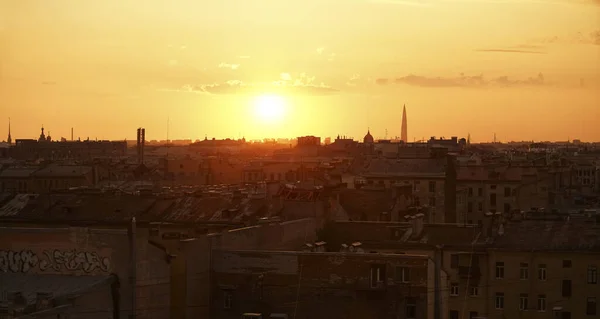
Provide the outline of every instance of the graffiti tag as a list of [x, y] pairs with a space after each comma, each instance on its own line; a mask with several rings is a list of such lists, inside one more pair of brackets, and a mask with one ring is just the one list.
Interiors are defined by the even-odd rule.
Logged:
[[38, 258], [36, 254], [29, 250], [24, 251], [0, 251], [0, 272], [20, 272], [27, 273], [31, 268], [35, 268], [38, 264]]
[[21, 251], [0, 251], [0, 272], [19, 272], [26, 273], [37, 267], [41, 271], [53, 270], [54, 271], [76, 271], [81, 270], [87, 273], [97, 271], [108, 272], [110, 269], [110, 259], [106, 257], [102, 257], [95, 252], [88, 252], [72, 250], [62, 251], [60, 250], [44, 251], [43, 256], [39, 256], [35, 253], [29, 250]]

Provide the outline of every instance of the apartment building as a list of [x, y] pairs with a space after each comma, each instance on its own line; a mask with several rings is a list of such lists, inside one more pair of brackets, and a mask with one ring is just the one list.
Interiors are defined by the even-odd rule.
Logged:
[[213, 256], [213, 288], [211, 304], [212, 316], [216, 318], [239, 318], [244, 314], [252, 314], [257, 318], [358, 318], [362, 319], [379, 318], [423, 319], [434, 318], [434, 308], [437, 303], [435, 297], [435, 273], [433, 261], [426, 256], [387, 254], [368, 254], [348, 252], [303, 252], [259, 251], [214, 251]]
[[488, 318], [558, 318], [562, 319], [589, 318], [598, 318], [600, 311], [598, 304], [600, 297], [600, 286], [598, 282], [598, 268], [600, 264], [600, 248], [599, 233], [600, 227], [583, 220], [570, 220], [538, 221], [524, 220], [512, 224], [504, 230], [502, 235], [497, 235], [488, 249], [488, 273], [490, 274], [488, 292]]
[[600, 286], [598, 282], [598, 270], [600, 258], [600, 221], [595, 216], [579, 218], [549, 214], [535, 217], [520, 213], [513, 214], [493, 213], [488, 212], [483, 218], [481, 226], [449, 224], [442, 225], [422, 224], [415, 218], [409, 218], [407, 223], [361, 222], [334, 222], [327, 238], [330, 249], [336, 249], [343, 243], [360, 243], [360, 248], [367, 252], [426, 255], [439, 264], [440, 279], [444, 277], [446, 288], [441, 291], [441, 309], [444, 318], [457, 319], [472, 318], [556, 318], [560, 319], [583, 318], [596, 318], [600, 315], [597, 303], [600, 298]]

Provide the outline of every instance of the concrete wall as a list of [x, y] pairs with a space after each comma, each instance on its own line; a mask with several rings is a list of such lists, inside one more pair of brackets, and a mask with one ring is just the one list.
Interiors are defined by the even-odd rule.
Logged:
[[208, 235], [210, 239], [212, 249], [218, 249], [241, 250], [243, 249], [294, 250], [301, 248], [302, 244], [308, 242], [314, 242], [316, 239], [316, 220], [309, 218], [286, 222], [260, 225], [237, 229], [227, 231]]
[[[132, 263], [137, 267], [137, 283], [136, 287], [137, 313], [145, 318], [168, 318], [169, 299], [167, 298], [170, 286], [169, 267], [166, 261], [164, 252], [147, 244], [148, 231], [138, 231], [136, 238], [137, 261], [131, 262], [129, 238], [127, 230], [121, 229], [61, 228], [18, 228], [0, 228], [0, 272], [17, 273], [35, 276], [54, 275], [58, 274], [66, 276], [109, 276], [113, 274], [119, 278], [120, 288], [119, 287], [121, 316], [125, 318], [132, 312], [132, 286], [130, 278]], [[86, 307], [82, 301], [78, 301], [78, 307]], [[89, 298], [92, 308], [96, 298]]]
[[[404, 318], [406, 304], [411, 298], [416, 302], [417, 312], [416, 318], [422, 319], [429, 318], [428, 304], [429, 266], [428, 258], [423, 256], [403, 256], [399, 255], [320, 253], [245, 251], [214, 251], [213, 272], [214, 270], [212, 310], [214, 318], [239, 318], [242, 313], [251, 312], [261, 312], [264, 318], [273, 313], [285, 313], [291, 318], [359, 318], [364, 319], [389, 317]], [[371, 287], [370, 279], [373, 265], [380, 265], [384, 268], [383, 272], [384, 284], [376, 288]], [[396, 267], [405, 267], [411, 270], [410, 282], [404, 283], [397, 282]], [[225, 298], [231, 295], [231, 307], [226, 307]]]

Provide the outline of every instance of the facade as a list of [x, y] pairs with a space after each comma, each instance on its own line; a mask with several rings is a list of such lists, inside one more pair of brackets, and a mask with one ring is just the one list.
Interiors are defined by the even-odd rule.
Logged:
[[543, 219], [519, 213], [513, 216], [500, 213], [486, 214], [482, 225], [441, 225], [421, 224], [410, 218], [408, 223], [338, 222], [331, 225], [327, 238], [329, 249], [334, 250], [342, 244], [358, 242], [364, 251], [391, 254], [417, 254], [427, 256], [440, 263], [440, 271], [447, 275], [444, 280], [447, 288], [442, 300], [442, 318], [458, 319], [463, 318], [596, 318], [599, 314], [600, 285], [598, 281], [598, 261], [600, 257], [600, 236], [596, 225], [599, 221], [596, 216], [590, 217], [568, 218], [546, 215]]
[[[163, 297], [169, 292], [169, 266], [162, 251], [148, 244], [148, 231], [133, 232], [127, 229], [51, 228], [5, 227], [0, 230], [0, 277], [2, 281], [0, 288], [2, 295], [7, 297], [0, 305], [5, 317], [18, 318], [28, 315], [40, 318], [123, 318], [132, 314], [131, 309], [137, 309], [137, 315], [146, 318], [168, 318], [169, 308], [169, 300]], [[131, 285], [131, 278], [135, 278], [136, 285]], [[134, 253], [129, 247], [135, 247]]]
[[49, 165], [44, 167], [8, 167], [0, 172], [0, 191], [11, 193], [46, 193], [56, 191], [66, 190], [73, 187], [90, 187], [96, 184], [98, 180], [95, 167], [91, 166], [69, 165]]
[[434, 318], [435, 292], [434, 264], [427, 256], [376, 254], [311, 252], [224, 251], [214, 251], [213, 267], [214, 275], [211, 307], [214, 318], [239, 318], [245, 313], [259, 313], [265, 318], [391, 318], [414, 319]]
[[10, 150], [11, 157], [21, 160], [50, 159], [50, 160], [69, 159], [77, 159], [81, 160], [105, 157], [121, 157], [127, 155], [127, 145], [126, 141], [93, 141], [89, 140], [79, 141], [57, 141], [26, 139], [17, 139]]

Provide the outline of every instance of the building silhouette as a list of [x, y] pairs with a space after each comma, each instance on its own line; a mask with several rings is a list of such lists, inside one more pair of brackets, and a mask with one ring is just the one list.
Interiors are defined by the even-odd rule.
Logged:
[[9, 117], [8, 129], [8, 133], [7, 142], [9, 145], [12, 144], [11, 127], [11, 122]]
[[402, 118], [401, 136], [401, 140], [406, 143], [408, 142], [407, 135], [407, 119], [406, 108], [404, 104]]

